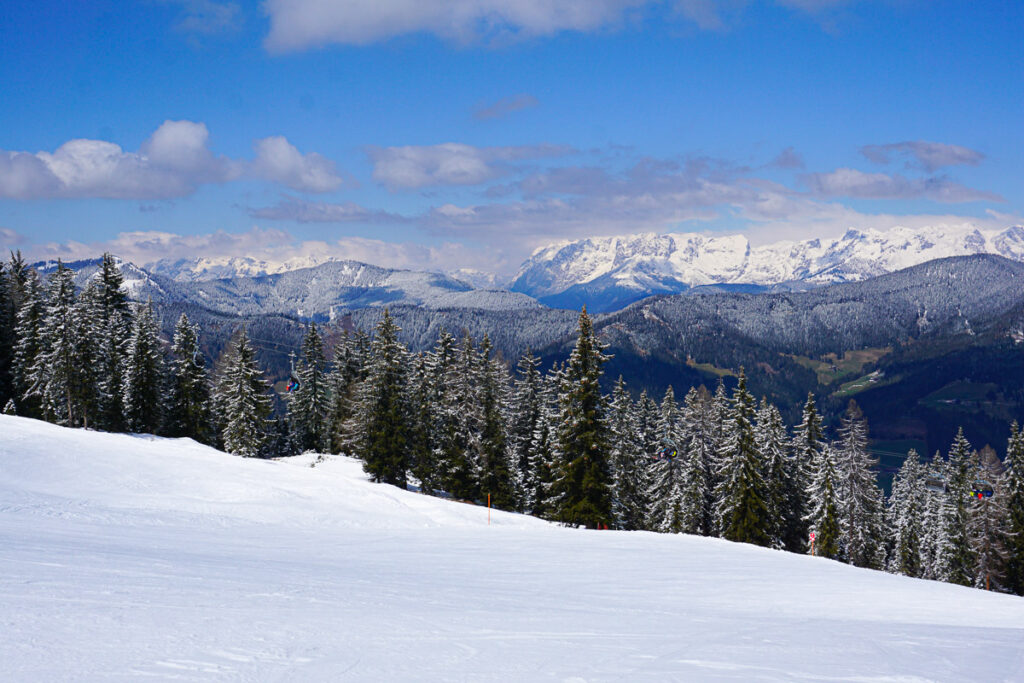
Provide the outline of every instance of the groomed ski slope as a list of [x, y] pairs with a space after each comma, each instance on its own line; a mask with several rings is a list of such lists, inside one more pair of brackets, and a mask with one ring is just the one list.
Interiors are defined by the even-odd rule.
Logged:
[[7, 681], [101, 680], [392, 681], [399, 680], [540, 681], [1024, 681], [1024, 599], [852, 568], [834, 562], [697, 537], [566, 529], [517, 515], [488, 510], [367, 482], [357, 461], [335, 456], [311, 469], [311, 455], [280, 461], [243, 460], [187, 441], [86, 432], [0, 415], [0, 679]]

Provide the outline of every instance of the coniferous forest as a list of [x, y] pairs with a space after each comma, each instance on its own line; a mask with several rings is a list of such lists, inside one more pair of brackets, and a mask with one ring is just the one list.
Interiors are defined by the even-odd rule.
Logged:
[[601, 391], [602, 366], [609, 359], [585, 309], [579, 315], [575, 347], [566, 361], [545, 369], [529, 351], [510, 368], [494, 351], [491, 341], [441, 331], [431, 351], [412, 354], [399, 340], [399, 327], [384, 308], [373, 334], [347, 333], [329, 350], [315, 323], [308, 324], [281, 411], [245, 329], [239, 329], [221, 358], [206, 359], [201, 350], [201, 330], [182, 314], [170, 339], [162, 339], [152, 304], [130, 303], [114, 259], [107, 254], [98, 273], [79, 292], [70, 270], [61, 264], [44, 280], [17, 253], [0, 269], [0, 402], [5, 412], [71, 427], [188, 437], [244, 457], [275, 457], [309, 451], [353, 455], [375, 481], [534, 515], [572, 526], [708, 535], [798, 553], [812, 553], [862, 567], [1024, 595], [1024, 436], [1014, 422], [1003, 459], [990, 448], [975, 450], [961, 430], [945, 454], [908, 453], [887, 498], [881, 490], [868, 448], [868, 424], [853, 400], [831, 434], [809, 394], [799, 423], [789, 428], [775, 405], [750, 393], [742, 368], [735, 389], [697, 387], [678, 397], [670, 386], [663, 396], [631, 395], [627, 378], [619, 377], [610, 396]]

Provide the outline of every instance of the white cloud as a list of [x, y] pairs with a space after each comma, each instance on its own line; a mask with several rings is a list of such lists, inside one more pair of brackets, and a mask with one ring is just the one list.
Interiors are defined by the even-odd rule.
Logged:
[[335, 43], [363, 45], [411, 33], [432, 33], [444, 39], [465, 42], [549, 36], [564, 31], [589, 32], [617, 25], [628, 10], [646, 5], [648, 0], [469, 0], [347, 0], [343, 2], [326, 2], [322, 0], [266, 0], [264, 9], [270, 18], [270, 32], [265, 41], [266, 46], [273, 51], [298, 50]]
[[316, 153], [302, 154], [282, 136], [274, 136], [258, 140], [255, 144], [257, 157], [250, 167], [250, 173], [255, 176], [285, 185], [295, 190], [313, 192], [326, 192], [338, 189], [343, 183], [334, 162]]
[[178, 31], [207, 35], [211, 35], [238, 30], [241, 20], [241, 13], [239, 5], [233, 2], [216, 2], [212, 0], [163, 0], [168, 3], [178, 5], [182, 8], [181, 16], [175, 27]]
[[367, 152], [374, 166], [373, 178], [392, 190], [421, 188], [431, 186], [476, 185], [499, 177], [511, 171], [508, 162], [514, 161], [559, 156], [569, 153], [571, 149], [565, 146], [547, 145], [496, 147], [479, 147], [458, 143], [445, 143], [431, 146], [370, 147]]
[[861, 153], [870, 161], [881, 164], [889, 164], [892, 156], [910, 157], [911, 161], [907, 165], [922, 168], [929, 173], [943, 167], [958, 165], [977, 165], [986, 157], [981, 152], [957, 145], [924, 141], [905, 141], [903, 142], [880, 145], [868, 145], [861, 148]]
[[12, 249], [18, 245], [22, 244], [25, 240], [24, 236], [23, 236], [11, 229], [3, 227], [0, 227], [0, 244], [5, 250]]
[[881, 173], [866, 173], [850, 168], [840, 168], [832, 172], [808, 174], [803, 178], [812, 191], [819, 196], [871, 199], [899, 199], [903, 200], [922, 199], [946, 203], [956, 203], [978, 201], [1004, 201], [998, 195], [970, 188], [943, 177], [932, 177], [911, 179], [900, 175], [889, 175]]
[[283, 137], [270, 137], [256, 142], [257, 158], [252, 161], [215, 157], [209, 149], [209, 132], [205, 124], [191, 121], [166, 121], [134, 152], [125, 151], [119, 145], [102, 140], [74, 139], [65, 143], [52, 153], [43, 151], [35, 153], [0, 150], [0, 197], [20, 199], [67, 198], [96, 198], [149, 200], [178, 198], [192, 194], [202, 185], [223, 183], [247, 177], [265, 179], [300, 191], [323, 192], [336, 189], [343, 183], [333, 162], [316, 153], [302, 154]]

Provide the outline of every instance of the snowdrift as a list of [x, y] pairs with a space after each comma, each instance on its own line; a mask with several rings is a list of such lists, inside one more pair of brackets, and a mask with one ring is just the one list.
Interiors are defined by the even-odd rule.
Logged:
[[516, 514], [484, 509], [369, 483], [356, 460], [332, 456], [313, 467], [314, 455], [269, 462], [236, 458], [188, 441], [69, 430], [21, 418], [0, 416], [0, 657], [4, 680], [182, 679], [186, 680], [757, 681], [829, 680], [896, 681], [1024, 680], [1024, 599], [853, 568], [834, 562], [697, 537], [565, 529]]

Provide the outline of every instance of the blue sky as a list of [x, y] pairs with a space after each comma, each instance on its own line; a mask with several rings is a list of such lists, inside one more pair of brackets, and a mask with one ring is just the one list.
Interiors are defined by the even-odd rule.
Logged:
[[83, 257], [109, 250], [141, 263], [161, 258], [332, 255], [403, 267], [511, 271], [536, 247], [555, 240], [650, 231], [746, 233], [754, 243], [841, 234], [845, 229], [971, 223], [986, 229], [1024, 222], [1024, 6], [1016, 1], [890, 0], [584, 0], [270, 0], [260, 3], [183, 0], [71, 3], [7, 3], [0, 21], [0, 241], [35, 256]]

